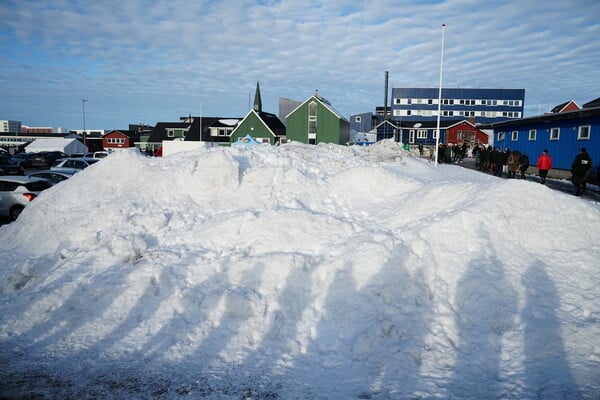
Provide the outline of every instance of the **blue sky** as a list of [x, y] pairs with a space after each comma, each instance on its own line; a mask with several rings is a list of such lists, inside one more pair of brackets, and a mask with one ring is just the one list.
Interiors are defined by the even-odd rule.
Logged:
[[390, 87], [438, 87], [442, 24], [446, 24], [445, 34], [443, 84], [447, 87], [525, 88], [525, 115], [542, 113], [569, 99], [582, 104], [600, 96], [600, 3], [596, 0], [573, 0], [569, 2], [455, 0], [445, 1], [351, 1], [243, 0], [197, 1], [105, 0], [99, 2], [59, 0], [0, 0], [0, 119], [20, 120], [25, 125], [83, 129], [82, 98], [86, 101], [86, 128], [91, 129], [126, 129], [129, 123], [155, 124], [160, 121], [176, 121], [180, 116], [193, 115], [236, 117], [245, 115], [252, 102], [257, 80], [260, 84], [264, 111], [278, 113], [279, 96], [303, 101], [317, 90], [343, 115], [372, 111], [384, 102], [384, 73], [389, 70]]

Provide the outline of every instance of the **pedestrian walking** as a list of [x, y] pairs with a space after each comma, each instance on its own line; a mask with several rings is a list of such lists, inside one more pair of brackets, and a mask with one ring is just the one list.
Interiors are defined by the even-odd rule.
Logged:
[[538, 169], [540, 178], [540, 183], [545, 184], [547, 178], [548, 172], [552, 167], [552, 159], [547, 149], [544, 149], [542, 153], [539, 157], [536, 165]]
[[572, 164], [571, 172], [572, 174], [572, 182], [574, 186], [575, 190], [575, 195], [579, 196], [586, 191], [586, 180], [592, 169], [592, 161], [589, 155], [586, 150], [586, 148], [582, 147], [579, 152], [576, 156]]

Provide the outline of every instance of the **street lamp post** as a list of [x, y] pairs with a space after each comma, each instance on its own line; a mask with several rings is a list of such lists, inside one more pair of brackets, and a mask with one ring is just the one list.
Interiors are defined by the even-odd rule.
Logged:
[[440, 124], [442, 93], [442, 81], [443, 65], [444, 43], [445, 24], [442, 24], [442, 31], [441, 54], [439, 79], [438, 107], [437, 124], [436, 146], [435, 157], [435, 166], [439, 165], [438, 164], [439, 140], [440, 136]]
[[83, 117], [83, 144], [86, 145], [86, 125], [85, 108], [85, 102], [89, 101], [86, 99], [82, 99]]

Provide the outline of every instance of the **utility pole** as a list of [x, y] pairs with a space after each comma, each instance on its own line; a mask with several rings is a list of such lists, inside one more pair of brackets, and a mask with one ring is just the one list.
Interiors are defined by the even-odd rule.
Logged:
[[85, 99], [82, 99], [83, 118], [83, 144], [86, 145], [86, 125], [85, 108], [85, 103], [89, 100]]

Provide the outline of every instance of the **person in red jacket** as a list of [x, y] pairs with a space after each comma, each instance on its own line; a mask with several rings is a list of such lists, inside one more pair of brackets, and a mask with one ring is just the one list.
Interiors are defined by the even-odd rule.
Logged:
[[541, 184], [545, 184], [548, 172], [552, 167], [552, 159], [549, 154], [548, 150], [544, 149], [542, 153], [539, 157], [537, 161], [537, 166], [539, 173]]

